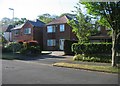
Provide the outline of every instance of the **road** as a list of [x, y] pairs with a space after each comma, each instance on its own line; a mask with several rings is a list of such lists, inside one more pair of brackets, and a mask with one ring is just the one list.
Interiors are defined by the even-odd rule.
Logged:
[[68, 68], [56, 67], [49, 64], [41, 63], [32, 62], [28, 61], [21, 61], [15, 60], [17, 61], [11, 60], [3, 60], [2, 63], [2, 84], [118, 84], [118, 76], [117, 74], [113, 74], [100, 72], [91, 71], [76, 69]]

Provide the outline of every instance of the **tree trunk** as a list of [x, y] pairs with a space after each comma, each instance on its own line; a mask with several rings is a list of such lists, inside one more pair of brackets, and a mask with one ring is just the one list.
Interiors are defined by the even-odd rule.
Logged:
[[116, 47], [117, 49], [116, 44], [117, 43], [116, 36], [117, 36], [116, 33], [117, 35], [116, 30], [111, 31], [113, 32], [112, 35], [112, 67], [115, 67], [116, 65]]

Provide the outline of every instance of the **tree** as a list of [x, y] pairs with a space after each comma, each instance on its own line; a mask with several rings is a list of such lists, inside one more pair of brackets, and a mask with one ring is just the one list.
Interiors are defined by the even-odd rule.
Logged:
[[20, 25], [26, 22], [28, 20], [25, 18], [20, 18], [22, 19], [16, 18], [14, 18], [14, 25]]
[[[119, 42], [118, 41], [118, 40], [120, 36], [120, 13], [119, 15], [120, 9], [120, 0], [119, 2], [113, 1], [115, 2], [81, 2], [79, 3], [84, 4], [87, 9], [88, 13], [96, 16], [100, 16], [100, 22], [102, 22], [102, 24], [106, 25], [104, 26], [109, 25], [112, 29], [112, 65], [113, 67], [116, 66], [117, 63], [116, 60], [117, 46]], [[106, 22], [108, 23], [105, 23]]]
[[54, 19], [58, 18], [58, 16], [56, 15], [51, 15], [47, 13], [45, 14], [40, 15], [39, 14], [38, 19], [45, 23], [49, 23], [50, 22]]
[[66, 15], [72, 17], [70, 18], [75, 18], [76, 16], [76, 14], [64, 13], [59, 16], [60, 17], [65, 16]]
[[73, 12], [77, 13], [75, 14], [76, 16], [75, 15], [75, 20], [72, 20], [68, 21], [68, 24], [74, 29], [72, 31], [75, 33], [79, 41], [79, 43], [81, 43], [88, 42], [88, 38], [90, 35], [90, 30], [92, 29], [89, 29], [93, 26], [92, 25], [90, 22], [91, 20], [89, 16], [88, 18], [88, 16], [83, 14], [80, 8], [80, 4], [76, 4], [79, 6], [75, 7], [77, 10]]
[[0, 25], [8, 25], [12, 23], [10, 18], [5, 17], [1, 19]]

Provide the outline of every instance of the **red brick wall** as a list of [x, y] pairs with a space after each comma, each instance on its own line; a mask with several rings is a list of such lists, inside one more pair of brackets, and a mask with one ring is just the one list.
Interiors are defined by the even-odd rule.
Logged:
[[[21, 35], [20, 36], [21, 40], [26, 41], [33, 40], [33, 29], [32, 25], [28, 22], [27, 21], [21, 30]], [[24, 29], [27, 28], [31, 28], [31, 34], [24, 34]]]
[[[14, 33], [14, 29], [12, 32], [12, 41], [17, 41], [21, 40], [20, 34], [16, 35]], [[19, 30], [20, 32], [20, 29]]]
[[39, 28], [35, 27], [33, 31], [33, 40], [39, 41], [38, 42], [40, 45], [42, 50], [43, 48], [43, 29], [45, 28]]
[[[65, 26], [65, 31], [64, 32], [60, 32], [59, 24], [60, 25], [59, 23], [56, 28], [56, 32], [54, 33], [47, 33], [47, 26], [43, 31], [43, 44], [44, 50], [59, 50], [59, 39], [72, 39], [70, 40], [75, 39], [76, 39], [76, 36], [72, 33], [72, 29], [68, 24], [64, 24]], [[47, 46], [47, 40], [50, 39], [55, 39], [56, 41], [56, 46], [50, 47]]]

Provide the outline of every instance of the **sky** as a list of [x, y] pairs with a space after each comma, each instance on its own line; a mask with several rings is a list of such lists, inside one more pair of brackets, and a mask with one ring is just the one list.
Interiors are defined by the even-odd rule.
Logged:
[[71, 11], [75, 10], [74, 6], [76, 6], [76, 4], [80, 1], [78, 0], [0, 0], [0, 21], [3, 17], [7, 17], [11, 19], [12, 19], [13, 15], [13, 11], [11, 10], [9, 10], [9, 8], [13, 8], [14, 10], [14, 17], [21, 18], [26, 18], [32, 20], [36, 19], [38, 15], [42, 15], [43, 14], [48, 13], [52, 15], [59, 15], [63, 13], [71, 13]]

